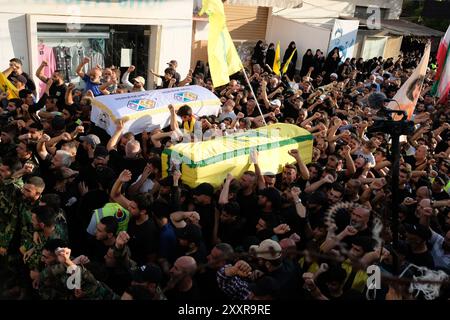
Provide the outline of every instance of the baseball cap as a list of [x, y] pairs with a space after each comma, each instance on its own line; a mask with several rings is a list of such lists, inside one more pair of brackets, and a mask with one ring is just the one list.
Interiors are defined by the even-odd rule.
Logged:
[[431, 231], [426, 227], [420, 224], [405, 224], [404, 227], [406, 232], [410, 234], [416, 235], [418, 236], [424, 240], [429, 240], [431, 237]]
[[256, 257], [261, 258], [267, 260], [276, 260], [280, 258], [281, 256], [282, 249], [278, 242], [275, 241], [270, 239], [267, 239], [263, 241], [258, 245], [252, 245], [249, 249], [250, 253], [255, 253]]
[[144, 282], [159, 283], [162, 279], [163, 275], [161, 270], [158, 266], [151, 264], [147, 265], [144, 265], [140, 267], [139, 267], [131, 273], [132, 279], [134, 281], [138, 283], [146, 283]]
[[276, 105], [277, 107], [281, 107], [281, 101], [278, 99], [274, 99], [276, 100], [272, 100], [270, 103], [273, 105]]
[[270, 171], [266, 171], [268, 172], [264, 172], [263, 175], [264, 176], [275, 177], [276, 175], [276, 174]]
[[143, 85], [145, 85], [146, 81], [145, 80], [142, 76], [139, 76], [135, 78], [132, 80], [140, 83]]
[[13, 77], [12, 80], [18, 81], [24, 84], [27, 84], [27, 79], [22, 75], [17, 75]]
[[331, 77], [335, 77], [337, 80], [338, 76], [336, 73], [331, 73], [330, 76]]
[[252, 293], [256, 296], [271, 296], [273, 297], [278, 294], [280, 290], [280, 286], [278, 282], [272, 277], [268, 276], [263, 276], [263, 277], [259, 279], [255, 282], [249, 284], [249, 288]]
[[194, 195], [204, 195], [212, 197], [214, 193], [214, 188], [211, 184], [207, 183], [202, 183], [196, 187], [193, 192]]
[[195, 224], [189, 223], [183, 228], [180, 228], [176, 229], [176, 234], [179, 239], [183, 239], [193, 243], [198, 244], [203, 240], [201, 228]]
[[177, 61], [176, 60], [172, 60], [167, 63], [169, 65], [178, 65]]
[[384, 81], [384, 80], [383, 76], [377, 76], [376, 79], [383, 81]]
[[101, 143], [100, 138], [97, 136], [93, 134], [88, 134], [90, 135], [80, 137], [80, 141], [86, 141], [90, 144], [95, 147]]
[[103, 145], [98, 145], [95, 150], [94, 153], [94, 158], [100, 157], [104, 158], [108, 156], [109, 154], [106, 148], [107, 147], [101, 146]]

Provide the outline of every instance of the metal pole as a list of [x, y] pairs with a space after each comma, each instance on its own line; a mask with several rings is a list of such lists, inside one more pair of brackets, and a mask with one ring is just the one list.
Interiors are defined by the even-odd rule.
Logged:
[[255, 99], [256, 104], [259, 111], [261, 115], [262, 119], [264, 123], [264, 126], [267, 126], [265, 119], [259, 104], [258, 101], [258, 100], [254, 92], [250, 82], [248, 76], [244, 67], [242, 65], [242, 70], [244, 73], [245, 78], [253, 96]]
[[[393, 162], [392, 167], [392, 181], [391, 185], [392, 193], [392, 231], [393, 243], [394, 249], [398, 250], [399, 230], [398, 231], [399, 224], [399, 213], [398, 215], [399, 207], [399, 169], [400, 155], [399, 140], [400, 136], [396, 133], [391, 134], [392, 144], [392, 157]], [[393, 265], [395, 272], [398, 272], [398, 260], [396, 255], [393, 255], [394, 257]]]

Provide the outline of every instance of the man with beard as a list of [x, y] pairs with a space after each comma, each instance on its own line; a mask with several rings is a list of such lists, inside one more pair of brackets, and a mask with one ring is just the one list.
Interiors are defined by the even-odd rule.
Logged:
[[100, 262], [104, 260], [104, 257], [110, 248], [113, 247], [116, 241], [116, 236], [118, 229], [118, 224], [115, 218], [111, 216], [105, 217], [100, 220], [96, 227], [95, 236], [96, 241], [91, 249], [93, 250], [87, 255], [93, 259], [91, 260]]
[[204, 241], [202, 235], [202, 229], [197, 225], [192, 223], [188, 223], [182, 228], [176, 229], [176, 233], [178, 242], [178, 248], [179, 256], [188, 256], [193, 257], [198, 264], [202, 264], [207, 262], [207, 253]]
[[2, 183], [0, 187], [0, 273], [9, 273], [12, 280], [16, 277], [23, 280], [26, 277], [19, 275], [22, 271], [23, 263], [21, 255], [25, 253], [25, 245], [32, 242], [31, 217], [30, 209], [37, 205], [39, 199], [45, 188], [45, 182], [39, 177], [31, 177], [20, 190], [13, 182], [6, 183]]
[[350, 217], [349, 225], [346, 226], [343, 231], [342, 231], [334, 237], [328, 237], [322, 244], [320, 248], [322, 252], [328, 252], [341, 242], [343, 242], [350, 246], [353, 242], [356, 237], [371, 237], [372, 232], [369, 227], [370, 215], [370, 210], [366, 208], [362, 207], [356, 207], [351, 210]]
[[246, 231], [248, 232], [253, 230], [259, 218], [257, 214], [258, 210], [258, 200], [256, 192], [257, 181], [257, 177], [255, 173], [251, 171], [246, 171], [241, 177], [239, 181], [241, 187], [237, 194], [237, 201], [240, 207], [241, 211], [247, 222], [246, 225]]
[[152, 204], [153, 200], [151, 194], [138, 194], [130, 200], [125, 197], [121, 192], [123, 183], [131, 181], [132, 176], [130, 171], [124, 170], [116, 181], [111, 191], [110, 197], [114, 201], [120, 204], [122, 207], [127, 208], [131, 215], [131, 218], [128, 224], [128, 233], [131, 238], [129, 245], [132, 254], [132, 258], [140, 265], [154, 261], [156, 256], [157, 240], [158, 235], [156, 227], [152, 217]]
[[154, 206], [158, 207], [158, 210], [163, 213], [168, 217], [172, 213], [180, 210], [180, 189], [178, 185], [181, 174], [180, 172], [174, 172], [173, 176], [169, 176], [160, 180], [158, 185], [160, 186], [158, 196], [154, 202]]
[[182, 256], [176, 260], [173, 266], [170, 270], [170, 279], [164, 291], [169, 301], [181, 302], [192, 301], [200, 300], [200, 292], [196, 283], [193, 277], [196, 272], [197, 268], [197, 264], [194, 258], [187, 256]]
[[200, 225], [202, 229], [203, 237], [205, 241], [207, 248], [211, 248], [213, 244], [213, 232], [215, 221], [215, 214], [216, 210], [215, 205], [213, 198], [214, 192], [214, 188], [211, 184], [207, 183], [202, 183], [196, 187], [193, 192], [193, 196], [195, 207], [195, 211], [199, 213], [200, 217]]
[[216, 275], [219, 270], [226, 265], [232, 262], [234, 251], [232, 247], [227, 243], [220, 243], [215, 245], [207, 257], [208, 263], [206, 267], [195, 276], [195, 278], [197, 281], [201, 292], [207, 300], [214, 301], [220, 301], [227, 300], [227, 297], [219, 287], [217, 282]]
[[266, 239], [258, 245], [254, 245], [249, 248], [250, 254], [254, 254], [258, 260], [258, 270], [263, 271], [265, 276], [273, 277], [280, 286], [279, 295], [278, 299], [287, 300], [295, 300], [299, 293], [300, 271], [298, 267], [293, 265], [288, 264], [283, 260], [282, 253], [282, 249], [279, 243], [270, 239]]

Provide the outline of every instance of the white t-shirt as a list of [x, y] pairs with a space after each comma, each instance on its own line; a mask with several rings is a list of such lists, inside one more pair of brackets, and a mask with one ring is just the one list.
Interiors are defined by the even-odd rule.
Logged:
[[361, 157], [363, 158], [369, 163], [373, 166], [376, 164], [375, 159], [372, 153], [364, 153], [360, 150], [359, 150], [355, 152], [355, 154], [357, 157]]
[[[151, 179], [147, 178], [141, 186], [139, 190], [140, 193], [146, 193], [151, 192], [155, 184], [154, 183]], [[141, 178], [142, 177], [142, 173], [135, 182], [132, 185], [132, 186], [136, 184]]]

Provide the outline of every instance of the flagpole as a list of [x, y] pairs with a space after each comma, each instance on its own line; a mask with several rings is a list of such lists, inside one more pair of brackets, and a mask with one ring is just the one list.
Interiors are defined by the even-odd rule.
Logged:
[[264, 125], [265, 126], [267, 126], [265, 119], [259, 104], [258, 101], [257, 97], [254, 92], [250, 82], [246, 71], [244, 66], [242, 64], [242, 70], [244, 73], [245, 78], [249, 87], [254, 98], [258, 109], [261, 115]]

